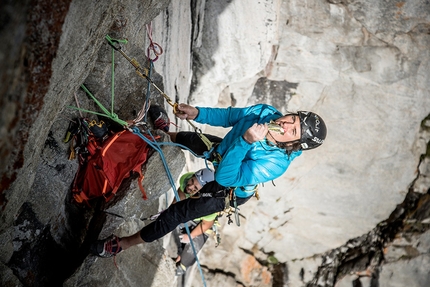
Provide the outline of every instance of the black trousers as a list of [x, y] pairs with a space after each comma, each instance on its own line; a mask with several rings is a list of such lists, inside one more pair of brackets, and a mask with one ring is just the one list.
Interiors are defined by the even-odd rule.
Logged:
[[[141, 238], [146, 242], [151, 242], [160, 238], [172, 231], [181, 223], [185, 223], [191, 220], [218, 212], [223, 211], [225, 207], [225, 198], [221, 197], [218, 198], [214, 197], [202, 197], [198, 198], [189, 198], [175, 203], [169, 206], [166, 210], [162, 212], [156, 220], [143, 228], [140, 232]], [[208, 183], [202, 188], [201, 192], [216, 192], [225, 188], [214, 181], [209, 183]], [[249, 200], [252, 196], [245, 198], [237, 198], [236, 203], [239, 205], [243, 204]], [[233, 207], [233, 202], [229, 204]]]
[[[177, 202], [169, 206], [166, 210], [162, 212], [156, 220], [143, 228], [140, 232], [141, 238], [146, 242], [151, 242], [160, 238], [172, 231], [181, 223], [185, 223], [191, 220], [218, 212], [223, 211], [225, 207], [225, 198], [207, 197], [201, 197], [197, 199], [190, 198]], [[176, 142], [189, 148], [198, 155], [202, 155], [207, 150], [206, 146], [196, 133], [192, 132], [179, 132], [176, 137]], [[202, 193], [214, 193], [226, 188], [214, 181], [206, 184], [200, 191]], [[204, 134], [213, 142], [219, 142], [223, 139], [214, 136]], [[240, 205], [246, 202], [250, 197], [246, 198], [236, 198], [237, 205]], [[233, 206], [233, 202], [229, 205]]]
[[[205, 144], [198, 135], [194, 132], [178, 132], [176, 136], [176, 143], [180, 144], [187, 147], [191, 150], [198, 155], [202, 155], [205, 153], [204, 152], [208, 151], [207, 147]], [[222, 138], [208, 134], [203, 134], [213, 143], [220, 143], [222, 140]]]

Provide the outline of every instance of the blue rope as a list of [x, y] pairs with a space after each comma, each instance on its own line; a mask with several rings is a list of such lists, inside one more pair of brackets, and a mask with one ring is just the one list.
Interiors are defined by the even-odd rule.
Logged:
[[[146, 142], [159, 153], [161, 158], [167, 174], [171, 185], [175, 195], [176, 200], [180, 202], [180, 199], [173, 179], [163, 153], [159, 145], [160, 145], [155, 139], [149, 130], [148, 133], [154, 141], [152, 141], [141, 134], [140, 130], [136, 127], [132, 128], [133, 133], [137, 135]], [[188, 225], [188, 223], [184, 223], [185, 228], [188, 236], [190, 239], [190, 244], [192, 248], [198, 267], [204, 286], [206, 287], [206, 283], [200, 263], [197, 254], [193, 241], [191, 238], [190, 231]]]
[[[180, 198], [178, 193], [173, 179], [163, 153], [160, 147], [161, 144], [156, 141], [154, 137], [148, 129], [148, 133], [154, 141], [150, 140], [141, 134], [140, 131], [136, 126], [132, 128], [134, 134], [138, 135], [140, 137], [145, 141], [153, 148], [158, 152], [161, 158], [167, 174], [177, 202], [179, 202]], [[206, 287], [206, 283], [200, 263], [197, 254], [193, 241], [191, 238], [190, 231], [188, 223], [184, 223], [185, 229], [189, 238], [190, 238], [190, 242], [198, 267], [203, 283], [204, 287]], [[149, 80], [147, 82], [147, 90], [145, 102], [147, 107], [149, 103], [150, 95], [150, 90], [151, 84]], [[148, 73], [148, 79], [150, 79], [152, 71], [153, 66], [153, 62], [154, 61], [150, 60], [150, 67]], [[167, 191], [165, 192], [166, 200], [166, 208], [168, 208], [168, 200]], [[177, 144], [177, 145], [189, 150], [197, 157], [199, 157], [188, 148], [184, 146]], [[145, 112], [144, 122], [147, 122], [147, 115]], [[207, 167], [207, 161], [206, 164]]]
[[[147, 107], [150, 101], [149, 101], [151, 93], [151, 85], [150, 81], [147, 81], [147, 90], [145, 100], [145, 107]], [[148, 73], [148, 77], [150, 80], [152, 73], [153, 65], [153, 61], [149, 59], [150, 65]], [[165, 204], [165, 208], [168, 208], [169, 205], [168, 200], [168, 195], [166, 190], [165, 195], [166, 200]], [[144, 122], [147, 122], [147, 115], [145, 112], [144, 118]], [[155, 138], [150, 134], [154, 141], [155, 142], [156, 142]]]

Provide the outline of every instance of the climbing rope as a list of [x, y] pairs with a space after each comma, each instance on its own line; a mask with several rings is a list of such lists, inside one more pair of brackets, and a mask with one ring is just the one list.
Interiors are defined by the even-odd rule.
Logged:
[[[107, 35], [106, 38], [111, 46], [113, 47], [112, 51], [118, 51], [135, 67], [137, 72], [139, 76], [146, 79], [148, 83], [146, 96], [145, 103], [149, 107], [150, 90], [151, 84], [165, 97], [168, 102], [171, 106], [172, 101], [168, 98], [166, 94], [161, 91], [154, 83], [151, 79], [151, 73], [153, 66], [153, 62], [158, 59], [158, 57], [162, 52], [162, 47], [152, 41], [152, 29], [151, 25], [147, 25], [147, 29], [148, 37], [150, 40], [150, 44], [147, 50], [147, 55], [150, 65], [150, 69], [142, 69], [139, 63], [134, 59], [131, 60], [121, 49], [121, 46], [117, 49], [114, 43], [119, 43], [119, 41], [116, 41]], [[148, 143], [148, 145], [158, 152], [162, 161], [175, 196], [176, 200], [180, 202], [180, 198], [176, 188], [175, 183], [172, 176], [163, 152], [159, 143], [155, 139], [149, 130], [147, 132], [153, 141], [142, 135], [138, 127], [135, 126], [130, 128], [134, 134], [140, 137], [140, 138]], [[192, 248], [203, 283], [204, 286], [206, 287], [206, 283], [193, 241], [194, 240], [190, 240], [190, 244]], [[188, 236], [191, 238], [190, 230], [187, 223], [185, 223], [185, 228]], [[150, 50], [152, 50], [156, 56], [153, 60], [150, 57]], [[145, 113], [145, 122], [146, 120], [146, 111]]]
[[69, 106], [69, 108], [93, 114], [102, 116], [107, 117], [123, 126], [128, 126], [127, 122], [120, 119], [119, 118], [115, 113], [111, 112], [104, 107], [95, 97], [87, 88], [83, 83], [81, 87], [93, 100], [100, 108], [104, 113], [95, 112], [93, 111], [80, 108], [79, 107]]
[[[161, 46], [153, 41], [152, 36], [152, 22], [148, 25], [149, 24], [146, 25], [148, 38], [149, 38], [150, 43], [147, 49], [147, 57], [150, 61], [151, 63], [156, 61], [158, 58], [163, 52], [163, 50]], [[151, 50], [154, 53], [155, 57], [151, 59], [150, 54]]]
[[[165, 99], [168, 104], [173, 108], [173, 113], [180, 113], [178, 107], [178, 103], [174, 103], [167, 94], [158, 87], [152, 80], [149, 76], [149, 70], [141, 67], [141, 66], [136, 59], [130, 57], [123, 51], [119, 41], [110, 37], [111, 36], [107, 35], [105, 37], [109, 44], [114, 50], [119, 52], [130, 64], [132, 64], [135, 69], [137, 74], [142, 78], [147, 80]], [[213, 144], [202, 132], [201, 129], [197, 128], [188, 118], [187, 121], [204, 143], [209, 151], [212, 150]]]
[[[132, 128], [133, 133], [140, 137], [140, 138], [148, 143], [152, 148], [158, 152], [165, 168], [167, 175], [175, 195], [176, 201], [180, 201], [180, 198], [175, 185], [174, 181], [170, 172], [169, 169], [167, 162], [164, 156], [164, 154], [160, 147], [160, 143], [157, 143], [154, 139], [154, 142], [150, 140], [141, 134], [140, 130], [136, 127], [132, 127], [131, 130]], [[203, 273], [194, 244], [193, 240], [190, 240], [190, 244], [192, 248], [200, 274], [202, 278], [203, 284], [206, 287], [206, 282]], [[189, 228], [188, 223], [184, 223], [185, 229], [187, 234], [191, 239], [191, 233]], [[152, 134], [148, 131], [150, 136], [152, 136]]]
[[[111, 101], [111, 111], [105, 108], [92, 94], [83, 83], [81, 87], [93, 100], [103, 112], [103, 113], [96, 112], [80, 108], [78, 103], [78, 107], [69, 106], [69, 108], [101, 116], [107, 117], [128, 129], [143, 140], [150, 146], [159, 153], [177, 201], [180, 200], [173, 178], [171, 174], [160, 145], [149, 131], [148, 132], [152, 140], [142, 135], [138, 127], [136, 126], [130, 126], [127, 122], [120, 119], [114, 112], [114, 92], [115, 88], [114, 83], [115, 58], [114, 55], [116, 50], [129, 61], [135, 68], [137, 74], [148, 81], [148, 85], [145, 102], [142, 109], [133, 121], [134, 124], [141, 121], [145, 116], [145, 123], [146, 121], [146, 113], [149, 107], [150, 89], [151, 85], [155, 87], [158, 92], [160, 92], [166, 100], [173, 108], [175, 113], [178, 112], [177, 108], [178, 104], [172, 102], [170, 98], [151, 80], [151, 73], [153, 65], [153, 61], [157, 60], [158, 56], [162, 54], [162, 47], [152, 40], [152, 27], [147, 25], [148, 36], [150, 39], [150, 44], [147, 50], [147, 55], [150, 65], [150, 69], [142, 68], [136, 60], [129, 57], [122, 51], [120, 44], [125, 44], [128, 42], [126, 39], [122, 40], [114, 39], [107, 35], [106, 34], [106, 39], [112, 48], [112, 56]], [[193, 241], [191, 239], [190, 242], [204, 286], [206, 287], [206, 283], [204, 278], [203, 273]], [[212, 149], [212, 143], [202, 134], [201, 130], [197, 129], [189, 120], [187, 120], [199, 135], [208, 147], [208, 151]], [[185, 228], [188, 236], [191, 238], [190, 231], [187, 223], [185, 223]], [[150, 54], [151, 50], [154, 53], [155, 57], [151, 59]], [[189, 149], [182, 146], [184, 148]]]

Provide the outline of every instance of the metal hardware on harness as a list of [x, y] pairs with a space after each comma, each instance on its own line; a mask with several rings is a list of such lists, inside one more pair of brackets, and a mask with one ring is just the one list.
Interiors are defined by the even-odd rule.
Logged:
[[[231, 218], [231, 217], [233, 213], [233, 209], [234, 208], [235, 219], [237, 226], [240, 226], [239, 212], [239, 208], [237, 207], [237, 203], [236, 196], [234, 192], [235, 189], [234, 188], [230, 188], [229, 191], [229, 197], [228, 195], [225, 199], [225, 208], [223, 212], [224, 212], [228, 215], [225, 216], [228, 218], [228, 223], [229, 225], [234, 222], [233, 221]], [[233, 203], [233, 207], [232, 208], [231, 203], [232, 202]]]
[[230, 196], [226, 196], [225, 199], [225, 206], [224, 210], [230, 209], [231, 208], [230, 203]]
[[200, 193], [200, 192], [196, 194], [196, 196], [191, 197], [194, 198], [206, 197], [221, 198], [228, 198], [229, 190], [225, 189], [215, 192], [210, 192]]
[[233, 191], [233, 205], [235, 209], [235, 215], [236, 225], [239, 226], [240, 226], [239, 212], [239, 208], [237, 206], [237, 202], [235, 193]]
[[255, 185], [253, 189], [251, 190], [247, 190], [242, 186], [243, 187], [239, 187], [244, 191], [249, 192], [254, 191], [254, 195], [257, 199], [258, 201], [260, 198], [258, 190], [258, 185]]
[[219, 153], [214, 151], [213, 153], [212, 151], [212, 156], [211, 160], [212, 159], [211, 161], [217, 163], [221, 162], [222, 158], [222, 157]]

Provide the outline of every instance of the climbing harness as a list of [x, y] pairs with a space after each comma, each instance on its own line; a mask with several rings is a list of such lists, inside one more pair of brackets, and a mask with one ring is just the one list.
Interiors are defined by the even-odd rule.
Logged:
[[240, 210], [237, 205], [237, 198], [235, 192], [234, 192], [236, 188], [224, 188], [224, 189], [216, 191], [217, 192], [199, 192], [189, 198], [211, 197], [214, 198], [224, 198], [225, 200], [225, 206], [224, 210], [219, 213], [227, 213], [228, 223], [229, 225], [233, 222], [231, 219], [232, 214], [234, 213], [234, 215], [237, 226], [240, 226], [239, 210]]
[[245, 189], [243, 186], [239, 188], [243, 191], [245, 191], [249, 193], [249, 192], [253, 192], [255, 197], [256, 197], [258, 201], [260, 198], [258, 190], [258, 185], [256, 185], [251, 189]]

